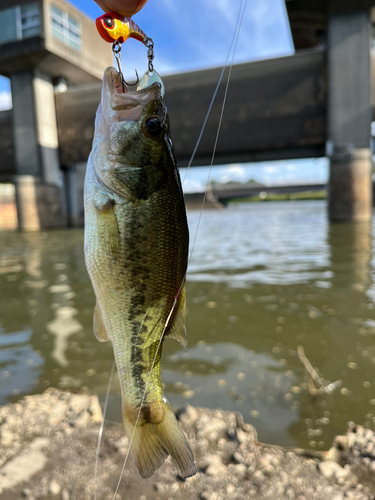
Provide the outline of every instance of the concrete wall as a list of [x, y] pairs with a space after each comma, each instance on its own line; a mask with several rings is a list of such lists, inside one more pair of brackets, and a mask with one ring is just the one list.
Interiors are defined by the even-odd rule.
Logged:
[[[112, 58], [111, 45], [103, 40], [98, 34], [93, 20], [85, 15], [78, 9], [64, 0], [44, 0], [43, 4], [44, 14], [44, 22], [45, 44], [46, 49], [77, 67], [92, 75], [97, 79], [101, 80], [103, 75], [103, 70], [112, 64]], [[75, 19], [81, 23], [82, 27], [82, 51], [78, 51], [65, 45], [52, 34], [50, 22], [50, 12], [51, 4], [71, 15]], [[70, 80], [74, 81], [77, 86], [80, 82], [76, 82], [77, 74], [71, 74]], [[44, 66], [50, 65], [46, 60], [41, 66], [41, 70], [45, 70]], [[87, 78], [81, 83], [87, 83]], [[65, 75], [68, 79], [70, 75]]]

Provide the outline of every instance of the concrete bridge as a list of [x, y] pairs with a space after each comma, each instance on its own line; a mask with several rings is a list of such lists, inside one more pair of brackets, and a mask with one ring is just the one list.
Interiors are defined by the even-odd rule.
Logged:
[[[331, 220], [346, 221], [368, 220], [371, 216], [371, 172], [370, 135], [375, 93], [372, 36], [375, 0], [287, 0], [287, 6], [296, 52], [293, 56], [236, 65], [233, 69], [231, 82], [215, 164], [269, 160], [329, 156], [331, 160], [329, 213]], [[10, 77], [12, 83], [13, 111], [0, 113], [0, 181], [15, 182], [20, 226], [26, 228], [81, 223], [82, 180], [93, 134], [94, 116], [100, 97], [100, 73], [107, 63], [105, 57], [93, 67], [84, 67], [79, 61], [88, 47], [77, 57], [48, 35], [44, 47], [39, 34], [26, 46], [16, 41], [2, 42], [0, 56], [0, 73]], [[180, 166], [186, 165], [192, 152], [221, 69], [216, 68], [165, 77], [166, 99], [170, 114], [173, 142]], [[193, 165], [205, 165], [210, 161], [224, 88], [222, 84]], [[55, 102], [51, 101], [51, 90], [54, 80], [62, 76], [76, 86], [55, 95]], [[73, 7], [63, 0], [58, 3], [73, 16], [78, 16]], [[93, 37], [87, 18], [80, 21], [88, 37]], [[10, 0], [0, 0], [0, 18], [2, 10], [14, 5]], [[48, 102], [47, 121], [41, 110], [41, 104]], [[30, 204], [34, 204], [34, 222], [30, 220]], [[51, 30], [44, 19], [44, 32]], [[82, 68], [78, 74], [73, 73], [75, 66]], [[48, 9], [51, 0], [43, 0]]]

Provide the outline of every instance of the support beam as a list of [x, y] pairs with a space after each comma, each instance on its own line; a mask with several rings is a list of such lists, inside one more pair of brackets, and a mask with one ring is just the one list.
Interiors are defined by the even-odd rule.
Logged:
[[19, 225], [19, 229], [39, 229], [45, 227], [60, 227], [66, 225], [66, 221], [63, 194], [63, 185], [58, 156], [58, 144], [54, 89], [50, 78], [33, 70], [11, 74], [11, 82], [13, 106], [13, 129], [16, 173], [15, 180]]
[[370, 130], [372, 118], [371, 98], [370, 21], [370, 12], [365, 10], [346, 14], [334, 14], [329, 17], [328, 24], [327, 70], [328, 74], [328, 149], [331, 154], [329, 210], [329, 216], [332, 221], [350, 222], [370, 220], [372, 211], [371, 180]]

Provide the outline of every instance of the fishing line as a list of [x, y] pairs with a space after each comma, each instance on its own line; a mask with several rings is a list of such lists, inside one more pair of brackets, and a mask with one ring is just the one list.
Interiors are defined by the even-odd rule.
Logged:
[[[189, 163], [190, 167], [202, 136], [214, 101], [223, 76], [224, 71], [232, 50], [233, 42], [235, 41], [229, 73], [222, 105], [221, 113], [220, 117], [211, 160], [209, 174], [206, 186], [206, 190], [202, 205], [197, 227], [193, 243], [192, 249], [189, 256], [188, 261], [191, 259], [197, 236], [204, 203], [206, 198], [209, 179], [216, 151], [218, 139], [221, 127], [222, 121], [228, 90], [233, 64], [235, 53], [243, 19], [248, 0], [246, 0], [242, 11], [242, 0], [241, 1], [235, 30], [226, 60], [225, 65], [220, 76], [219, 82], [215, 89], [213, 98], [212, 99], [194, 151]], [[174, 302], [167, 318], [157, 347], [145, 386], [134, 428], [129, 442], [128, 449], [123, 465], [120, 477], [114, 494], [112, 500], [115, 500], [117, 494], [120, 486], [125, 469], [130, 453], [132, 443], [134, 439], [135, 433], [140, 417], [147, 391], [148, 386], [154, 366], [164, 335], [177, 303], [181, 289], [186, 277], [185, 273], [181, 286], [174, 300]]]
[[242, 7], [242, 0], [241, 0], [235, 28], [225, 62], [224, 63], [218, 82], [215, 89], [208, 109], [204, 120], [196, 143], [186, 169], [186, 171], [183, 180], [183, 184], [186, 179], [195, 156], [204, 132], [209, 117], [215, 100], [221, 83], [223, 78], [224, 73], [228, 63], [233, 44], [235, 40], [240, 20], [240, 15]]
[[208, 174], [205, 191], [200, 212], [193, 242], [192, 248], [190, 253], [189, 260], [190, 261], [194, 250], [199, 228], [203, 211], [205, 200], [206, 202], [208, 188], [212, 169], [213, 164], [216, 152], [218, 140], [221, 128], [225, 106], [231, 77], [234, 59], [240, 32], [245, 12], [247, 6], [248, 0], [245, 0], [244, 6], [239, 24], [232, 56], [231, 64], [229, 70], [225, 91], [223, 99], [221, 112], [218, 125], [215, 141]]
[[107, 409], [108, 405], [110, 390], [112, 383], [114, 375], [115, 369], [115, 361], [113, 361], [110, 375], [108, 384], [104, 403], [102, 416], [102, 420], [99, 431], [98, 438], [96, 453], [96, 458], [94, 472], [94, 499], [97, 500], [96, 490], [96, 484], [98, 465], [100, 448], [101, 444], [104, 426]]

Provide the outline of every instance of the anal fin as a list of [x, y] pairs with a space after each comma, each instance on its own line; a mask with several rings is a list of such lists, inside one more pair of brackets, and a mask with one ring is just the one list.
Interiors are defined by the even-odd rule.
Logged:
[[110, 340], [109, 336], [105, 327], [101, 311], [98, 303], [96, 303], [96, 305], [94, 309], [93, 322], [93, 330], [96, 337], [100, 342], [105, 342]]

